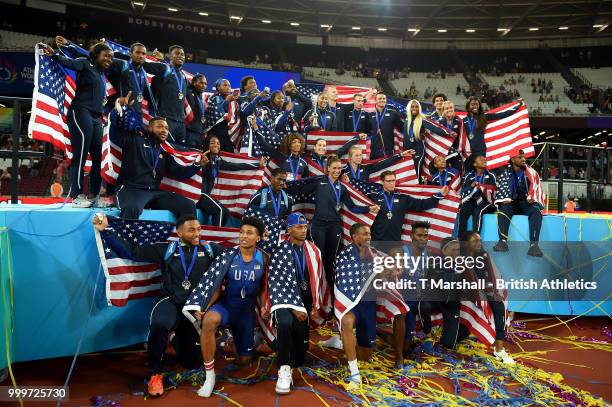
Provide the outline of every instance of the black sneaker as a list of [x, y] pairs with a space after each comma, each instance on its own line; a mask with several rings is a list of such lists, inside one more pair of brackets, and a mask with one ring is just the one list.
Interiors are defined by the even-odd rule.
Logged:
[[501, 240], [493, 247], [493, 251], [498, 252], [507, 252], [509, 249], [507, 242], [503, 240]]
[[544, 255], [543, 254], [537, 243], [531, 243], [531, 244], [528, 250], [527, 254], [531, 256], [537, 257], [541, 257]]

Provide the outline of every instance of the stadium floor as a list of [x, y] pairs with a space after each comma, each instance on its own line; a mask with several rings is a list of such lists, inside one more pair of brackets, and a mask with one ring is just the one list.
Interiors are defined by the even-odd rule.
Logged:
[[[360, 367], [365, 378], [364, 393], [373, 395], [368, 400], [374, 405], [408, 405], [412, 403], [439, 402], [445, 405], [487, 405], [508, 397], [519, 405], [561, 405], [564, 401], [568, 405], [603, 405], [612, 401], [612, 390], [609, 373], [612, 349], [610, 319], [583, 317], [569, 321], [567, 317], [559, 319], [517, 313], [511, 332], [511, 341], [505, 345], [519, 363], [517, 368], [506, 369], [485, 355], [481, 346], [470, 341], [456, 353], [441, 350], [433, 356], [424, 357], [419, 347], [407, 362], [410, 366], [399, 372], [392, 368], [391, 360], [381, 357], [391, 350], [379, 340], [374, 363]], [[79, 356], [70, 386], [70, 401], [61, 405], [88, 406], [93, 404], [90, 398], [98, 396], [98, 405], [133, 406], [217, 406], [222, 405], [267, 406], [300, 405], [305, 406], [366, 404], [363, 395], [348, 394], [334, 384], [346, 372], [342, 351], [322, 349], [312, 345], [330, 330], [325, 328], [311, 336], [311, 354], [307, 362], [312, 368], [302, 373], [304, 378], [294, 373], [294, 389], [289, 396], [277, 397], [274, 392], [276, 369], [271, 357], [261, 357], [250, 366], [235, 370], [219, 351], [216, 362], [217, 378], [216, 394], [207, 400], [197, 397], [191, 378], [158, 398], [145, 400], [140, 392], [144, 391], [145, 355], [140, 346], [115, 351]], [[18, 385], [62, 385], [70, 366], [71, 357], [13, 364], [13, 371]], [[166, 360], [166, 366], [181, 369], [170, 354]], [[25, 405], [54, 405], [54, 403], [25, 402]], [[220, 379], [219, 374], [227, 374], [231, 381]]]

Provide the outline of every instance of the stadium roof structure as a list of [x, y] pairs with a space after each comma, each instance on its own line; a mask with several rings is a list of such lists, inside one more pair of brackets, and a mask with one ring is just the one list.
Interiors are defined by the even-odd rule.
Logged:
[[123, 13], [195, 23], [224, 26], [232, 25], [244, 29], [322, 36], [331, 35], [358, 37], [389, 37], [407, 40], [468, 40], [483, 41], [497, 39], [512, 39], [539, 40], [549, 38], [581, 38], [612, 37], [612, 29], [607, 29], [612, 17], [612, 0], [500, 0], [496, 1], [476, 0], [295, 0], [142, 0], [138, 1], [118, 0], [99, 0], [95, 2], [86, 2], [74, 0], [59, 0], [60, 3], [111, 10]]

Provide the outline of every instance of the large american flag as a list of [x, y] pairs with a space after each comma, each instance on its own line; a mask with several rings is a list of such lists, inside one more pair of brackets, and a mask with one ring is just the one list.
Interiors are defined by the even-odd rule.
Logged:
[[221, 170], [219, 171], [213, 188], [210, 195], [229, 210], [232, 215], [236, 217], [242, 217], [246, 209], [250, 199], [262, 185], [263, 169], [259, 165], [259, 159], [242, 155], [225, 152], [220, 152], [221, 158], [225, 161], [240, 164], [251, 164], [255, 166], [253, 169], [237, 171]]
[[[124, 253], [120, 254], [114, 251], [110, 240], [115, 238], [113, 234], [95, 232], [98, 251], [106, 279], [106, 297], [109, 305], [124, 306], [129, 300], [159, 295], [161, 285], [161, 275], [160, 264], [148, 263], [135, 261]], [[131, 243], [138, 245], [146, 245], [167, 242], [178, 239], [173, 223], [167, 222], [136, 220], [126, 220], [109, 216], [109, 226], [117, 236]], [[203, 225], [200, 236], [201, 240], [219, 243], [225, 246], [233, 245], [237, 239], [238, 229], [232, 228], [221, 228]]]
[[[346, 85], [323, 84], [305, 83], [297, 83], [296, 87], [300, 93], [309, 98], [317, 95], [329, 87], [335, 87], [338, 92], [338, 98], [337, 103], [345, 104], [348, 103], [353, 103], [353, 94], [360, 93], [364, 95], [371, 89], [364, 87]], [[405, 117], [405, 106], [391, 98], [387, 96], [387, 104], [400, 112]], [[370, 112], [375, 108], [375, 97], [371, 96], [368, 100], [364, 101], [363, 110]]]
[[[406, 212], [403, 222], [402, 233], [402, 242], [411, 242], [411, 224], [417, 220], [427, 220], [431, 224], [429, 244], [433, 247], [439, 247], [440, 241], [444, 238], [452, 235], [458, 213], [460, 198], [456, 192], [451, 189], [447, 195], [441, 199], [436, 207], [425, 211], [416, 212], [410, 211]], [[439, 194], [441, 187], [433, 185], [407, 184], [396, 186], [395, 193], [404, 194], [416, 199], [426, 199]], [[378, 183], [374, 183], [351, 179], [351, 183], [355, 189], [357, 189], [365, 194], [376, 194], [382, 192], [382, 186]]]
[[[352, 140], [357, 134], [349, 132], [340, 132], [324, 131], [318, 130], [320, 131], [312, 131], [308, 133], [306, 141], [306, 147], [308, 151], [313, 151], [317, 140], [323, 138], [326, 142], [327, 151], [326, 152], [327, 155], [336, 154], [337, 156], [337, 151], [348, 142]], [[361, 148], [365, 160], [369, 159], [370, 153], [370, 147], [371, 143], [369, 139], [363, 140], [359, 139], [355, 144], [355, 146]], [[346, 160], [348, 158], [346, 154], [339, 158]]]
[[[328, 182], [324, 175], [323, 177], [311, 177], [296, 181], [287, 182], [287, 190], [294, 199], [293, 210], [302, 212], [308, 219], [312, 219], [315, 211], [315, 194], [300, 192], [308, 184], [313, 183]], [[375, 218], [375, 214], [370, 212], [366, 213], [354, 213], [349, 210], [343, 205], [340, 211], [342, 222], [342, 230], [341, 235], [344, 246], [350, 243], [350, 229], [353, 224], [358, 223], [362, 223], [371, 226]], [[341, 182], [347, 189], [350, 198], [354, 205], [363, 206], [371, 206], [375, 204], [363, 192], [349, 184]]]
[[[382, 275], [373, 272], [373, 264], [369, 262], [363, 262], [357, 259], [358, 253], [355, 245], [351, 244], [340, 253], [336, 260], [336, 268], [334, 282], [334, 314], [339, 321], [362, 300], [367, 301], [377, 301], [377, 318], [380, 322], [392, 320], [393, 316], [407, 313], [410, 309], [396, 290], [376, 291], [373, 297], [366, 294], [372, 287], [373, 279]], [[388, 257], [382, 253], [370, 247], [369, 251], [372, 257]]]
[[245, 216], [251, 216], [260, 219], [265, 225], [267, 232], [267, 236], [259, 242], [258, 246], [268, 253], [274, 253], [277, 249], [279, 245], [283, 240], [284, 236], [284, 231], [280, 220], [274, 216], [270, 215], [266, 212], [251, 206], [246, 209]]
[[[271, 311], [286, 308], [307, 312], [301, 297], [301, 292], [295, 277], [295, 263], [290, 241], [285, 240], [271, 256], [268, 281]], [[321, 324], [331, 311], [331, 299], [325, 276], [320, 250], [310, 241], [305, 241], [303, 245], [309, 277], [309, 287], [311, 291], [313, 302], [313, 308], [318, 309], [318, 318], [313, 322]]]
[[[70, 140], [70, 136], [67, 123], [67, 113], [76, 91], [76, 74], [72, 70], [66, 69], [51, 58], [40, 54], [41, 48], [36, 44], [35, 51], [35, 61], [34, 88], [32, 102], [32, 109], [28, 129], [28, 134], [30, 138], [41, 141], [48, 142], [53, 146], [64, 153], [66, 159], [69, 164], [73, 157]], [[112, 96], [117, 92], [107, 79], [107, 96]], [[70, 54], [70, 49], [66, 49], [67, 56], [72, 57], [79, 56]], [[86, 171], [90, 167], [91, 161], [87, 158]], [[104, 128], [104, 135], [108, 134], [107, 124]]]
[[[515, 156], [520, 149], [524, 150], [526, 157], [531, 157], [535, 155], [535, 151], [532, 140], [529, 123], [529, 116], [527, 106], [522, 106], [513, 114], [506, 118], [488, 122], [485, 131], [485, 142], [487, 149], [487, 168], [489, 170], [506, 165], [511, 157]], [[459, 136], [459, 150], [463, 157], [465, 158], [471, 154], [468, 136], [465, 126], [461, 126], [461, 132]], [[490, 113], [505, 111], [513, 108], [517, 106], [520, 102], [513, 102], [494, 109], [489, 110]], [[461, 118], [465, 117], [465, 112], [458, 112], [457, 116]]]
[[[385, 171], [393, 171], [396, 176], [396, 186], [403, 185], [418, 184], [417, 175], [415, 169], [413, 157], [403, 157], [401, 160], [383, 169], [371, 173], [369, 179], [370, 182], [379, 183], [381, 182], [381, 174]], [[376, 160], [362, 162], [364, 164], [369, 164], [385, 159], [381, 158]]]
[[[427, 220], [431, 225], [429, 232], [431, 246], [435, 247], [439, 247], [441, 239], [453, 235], [456, 219], [457, 219], [460, 202], [460, 197], [452, 188], [444, 198], [440, 199], [438, 205], [434, 208], [425, 211], [417, 212], [407, 212], [405, 216], [402, 231], [402, 241], [411, 241], [411, 226], [414, 221], [421, 220]], [[397, 193], [404, 193], [414, 198], [421, 199], [429, 198], [440, 193], [440, 186], [430, 185], [406, 185], [396, 187]]]
[[[546, 198], [540, 178], [539, 174], [530, 166], [526, 165], [524, 182], [528, 182], [527, 199], [532, 199], [544, 209], [546, 206]], [[497, 188], [495, 192], [495, 204], [502, 203], [506, 203], [512, 201], [512, 195], [510, 179], [513, 170], [510, 164], [504, 170], [497, 178]]]

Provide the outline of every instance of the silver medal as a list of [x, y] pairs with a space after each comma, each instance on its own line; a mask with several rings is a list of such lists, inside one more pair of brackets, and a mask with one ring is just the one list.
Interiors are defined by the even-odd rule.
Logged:
[[474, 139], [474, 134], [472, 133], [470, 133], [468, 137], [470, 140]]
[[185, 290], [189, 290], [191, 286], [191, 285], [190, 281], [186, 279], [182, 282], [182, 286]]
[[302, 291], [306, 290], [308, 287], [308, 286], [305, 280], [300, 283], [300, 287]]
[[106, 99], [108, 98], [104, 98], [102, 102], [102, 105], [105, 106], [106, 106], [108, 100]]
[[337, 205], [336, 208], [337, 211], [340, 211], [342, 206], [341, 205]]
[[246, 298], [246, 291], [245, 287], [242, 287], [241, 292], [241, 298], [244, 299]]
[[178, 95], [178, 99], [181, 100], [185, 97], [184, 96], [182, 92], [179, 92]]
[[392, 219], [393, 215], [391, 212], [388, 212], [387, 214], [387, 218], [390, 219]]
[[136, 98], [137, 102], [141, 103], [143, 100], [143, 96], [142, 94], [138, 94]]

